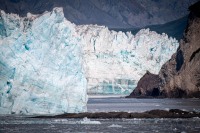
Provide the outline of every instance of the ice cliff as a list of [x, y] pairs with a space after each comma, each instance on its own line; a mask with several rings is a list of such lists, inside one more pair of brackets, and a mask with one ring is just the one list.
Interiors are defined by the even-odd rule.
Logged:
[[107, 27], [94, 25], [81, 25], [77, 26], [65, 19], [61, 8], [54, 8], [52, 12], [46, 12], [40, 15], [33, 15], [28, 12], [27, 17], [22, 18], [14, 14], [7, 14], [1, 10], [0, 19], [0, 114], [20, 113], [25, 114], [55, 114], [67, 112], [81, 112], [86, 111], [87, 97], [87, 93], [110, 94], [129, 94], [137, 84], [138, 80], [142, 77], [147, 70], [157, 75], [161, 67], [171, 56], [176, 50], [178, 46], [178, 41], [169, 37], [164, 33], [161, 35], [147, 29], [140, 30], [135, 36], [129, 33], [110, 31]]
[[6, 14], [1, 10], [0, 21], [1, 33], [0, 40], [0, 114], [8, 114], [13, 113], [20, 114], [56, 114], [68, 112], [79, 112], [86, 111], [87, 98], [86, 91], [86, 80], [83, 68], [82, 50], [79, 37], [76, 33], [75, 29], [75, 25], [65, 19], [61, 8], [56, 8], [51, 12], [45, 13], [39, 16], [28, 14], [27, 17], [23, 18], [13, 14]]
[[88, 93], [113, 94], [129, 94], [136, 87], [137, 83], [141, 77], [145, 74], [147, 70], [157, 75], [161, 67], [171, 56], [176, 50], [178, 46], [177, 40], [170, 38], [164, 33], [161, 35], [147, 29], [143, 29], [138, 32], [135, 36], [129, 32], [125, 33], [121, 32], [109, 31], [108, 28], [102, 26], [88, 25], [82, 25], [75, 28], [85, 42], [87, 43], [83, 47], [85, 63], [86, 72], [86, 76], [88, 83]]

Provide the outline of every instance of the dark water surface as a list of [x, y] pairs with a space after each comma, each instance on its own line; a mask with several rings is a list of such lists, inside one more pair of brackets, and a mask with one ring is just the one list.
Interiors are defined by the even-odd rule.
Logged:
[[[8, 115], [0, 115], [0, 133], [53, 133], [80, 132], [84, 133], [85, 132], [103, 132], [122, 133], [120, 132], [127, 133], [139, 133], [137, 132], [150, 133], [155, 132], [162, 133], [200, 133], [200, 118], [178, 119], [157, 119], [159, 118], [151, 119], [91, 119], [86, 119], [88, 118], [80, 119], [60, 119], [54, 118], [50, 119], [38, 118], [29, 118], [24, 116]], [[91, 98], [88, 102], [88, 111], [90, 112], [99, 111], [97, 112], [104, 111], [122, 111], [141, 112], [154, 109], [182, 109], [190, 111], [200, 111], [200, 99], [135, 99], [113, 98]]]
[[140, 132], [147, 133], [155, 132], [162, 133], [199, 133], [200, 131], [200, 118], [180, 119], [92, 119], [88, 120], [78, 119], [42, 119], [34, 118], [14, 117], [8, 116], [10, 117], [2, 117], [1, 115], [0, 124], [0, 132], [3, 133], [55, 133], [78, 132], [82, 132], [80, 133], [89, 132], [103, 132], [108, 133], [106, 132], [117, 133], [142, 133]]
[[151, 110], [156, 109], [166, 110], [173, 109], [179, 109], [187, 111], [193, 111], [200, 112], [200, 99], [144, 99], [126, 98], [113, 97], [111, 98], [91, 98], [89, 99], [87, 107], [88, 107], [88, 112], [107, 112], [116, 111], [135, 112], [142, 112]]

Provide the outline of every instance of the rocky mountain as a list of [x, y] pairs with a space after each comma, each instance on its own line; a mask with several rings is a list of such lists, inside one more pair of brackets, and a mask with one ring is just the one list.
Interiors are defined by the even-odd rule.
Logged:
[[[163, 65], [159, 73], [159, 75], [155, 76], [152, 78], [152, 76], [147, 76], [149, 77], [144, 76], [139, 82], [140, 83], [130, 96], [130, 97], [141, 96], [149, 96], [146, 92], [150, 90], [154, 91], [154, 87], [159, 84], [160, 85], [155, 87], [159, 90], [159, 95], [157, 96], [170, 97], [180, 98], [183, 97], [200, 97], [200, 42], [200, 2], [197, 2], [197, 3], [189, 7], [190, 13], [188, 23], [188, 25], [185, 31], [184, 38], [180, 43], [180, 45], [176, 53], [172, 56], [170, 60]], [[145, 86], [140, 86], [140, 84], [146, 84], [147, 80], [150, 85], [143, 87]], [[152, 79], [156, 80], [156, 81], [157, 82], [150, 82]], [[155, 79], [159, 77], [162, 80], [157, 80]], [[138, 91], [143, 92], [145, 93], [137, 93], [135, 92], [140, 92]], [[150, 93], [153, 94], [152, 92]]]
[[[143, 28], [148, 28], [152, 31], [155, 31], [160, 34], [165, 33], [169, 36], [175, 38], [179, 41], [183, 38], [183, 34], [186, 27], [187, 27], [188, 16], [189, 15], [185, 16], [177, 20], [171, 21], [167, 23], [163, 24], [153, 25], [149, 25]], [[141, 28], [110, 28], [111, 30], [118, 31], [128, 32], [129, 30], [132, 34], [136, 34], [140, 29], [141, 31]]]
[[161, 90], [165, 96], [170, 97], [200, 97], [200, 37], [200, 6], [200, 2], [197, 3], [189, 8], [191, 12], [189, 17], [188, 26], [185, 32], [185, 36], [184, 40], [180, 42], [180, 46], [176, 54], [172, 58], [172, 59], [167, 62], [161, 69], [160, 73], [159, 74], [162, 79]]
[[15, 13], [25, 17], [28, 12], [35, 14], [40, 14], [46, 11], [51, 11], [55, 7], [63, 7], [65, 17], [70, 21], [76, 24], [93, 24], [104, 25], [110, 28], [139, 28], [144, 27], [148, 25], [153, 25], [162, 24], [179, 19], [187, 15], [188, 13], [187, 9], [189, 5], [199, 0], [169, 0], [171, 1], [165, 0], [106, 0], [5, 0], [0, 0], [0, 9], [1, 9], [8, 13]]

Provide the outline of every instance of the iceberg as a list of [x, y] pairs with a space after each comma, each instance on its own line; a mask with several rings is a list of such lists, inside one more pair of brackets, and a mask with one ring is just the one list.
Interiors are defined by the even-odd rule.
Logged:
[[5, 12], [1, 11], [0, 18], [0, 73], [0, 114], [59, 114], [69, 112], [82, 112], [86, 111], [87, 97], [87, 91], [86, 89], [87, 83], [83, 66], [82, 47], [80, 39], [75, 30], [75, 25], [65, 19], [61, 8], [56, 8], [51, 12], [47, 12], [41, 15], [37, 15], [27, 14], [27, 17], [21, 18], [17, 15], [13, 14], [5, 14]]
[[140, 78], [145, 74], [147, 70], [152, 73], [157, 74], [162, 66], [171, 56], [176, 50], [178, 46], [178, 40], [169, 37], [164, 33], [160, 35], [155, 32], [148, 29], [142, 29], [135, 36], [129, 32], [126, 33], [113, 31], [104, 26], [92, 25], [76, 25], [68, 21], [64, 16], [62, 8], [54, 8], [52, 12], [46, 12], [39, 15], [34, 15], [28, 12], [27, 17], [20, 17], [15, 14], [7, 14], [3, 11], [0, 12], [0, 114], [48, 114], [75, 113], [87, 111], [87, 94], [130, 94], [135, 87]]

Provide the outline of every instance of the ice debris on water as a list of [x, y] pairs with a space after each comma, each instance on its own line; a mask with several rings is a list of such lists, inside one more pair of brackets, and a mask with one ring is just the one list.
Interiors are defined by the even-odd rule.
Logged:
[[76, 124], [101, 124], [101, 122], [99, 121], [94, 120], [90, 120], [90, 119], [86, 117], [81, 120], [73, 119], [65, 120], [67, 119], [57, 119], [50, 123], [57, 124], [59, 123], [64, 124], [73, 124], [71, 125]]
[[121, 125], [113, 124], [107, 127], [114, 128], [122, 128], [122, 126]]
[[101, 122], [100, 121], [90, 120], [90, 119], [86, 117], [85, 116], [81, 122], [80, 120], [80, 124], [101, 124]]

